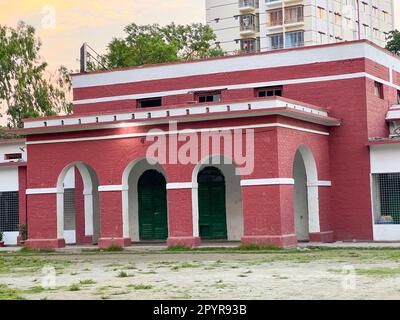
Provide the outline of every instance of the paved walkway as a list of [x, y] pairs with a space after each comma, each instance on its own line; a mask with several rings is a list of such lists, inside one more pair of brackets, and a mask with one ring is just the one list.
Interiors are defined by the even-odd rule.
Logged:
[[[299, 248], [315, 247], [338, 248], [400, 248], [400, 242], [336, 242], [334, 243], [299, 243]], [[125, 251], [138, 252], [144, 252], [159, 251], [164, 250], [168, 247], [162, 243], [136, 243], [129, 247], [125, 248]], [[205, 242], [199, 248], [231, 248], [239, 246], [241, 242]], [[83, 250], [95, 250], [99, 248], [96, 246], [76, 246], [72, 245], [61, 249], [57, 249], [58, 252], [73, 253], [79, 253]], [[21, 247], [13, 246], [8, 246], [0, 249], [0, 253], [2, 251], [14, 252], [21, 249]]]

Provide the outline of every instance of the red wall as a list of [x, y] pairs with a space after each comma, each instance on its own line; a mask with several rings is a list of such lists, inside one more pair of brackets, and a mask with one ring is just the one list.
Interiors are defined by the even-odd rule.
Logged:
[[[294, 154], [302, 143], [310, 149], [316, 160], [319, 180], [332, 181], [332, 187], [319, 187], [321, 232], [334, 232], [336, 240], [372, 240], [372, 220], [370, 198], [369, 162], [368, 137], [386, 137], [388, 133], [385, 118], [388, 108], [396, 102], [397, 90], [384, 86], [384, 100], [374, 96], [374, 81], [364, 78], [352, 79], [285, 85], [283, 91], [284, 97], [326, 108], [331, 116], [342, 120], [342, 125], [328, 129], [323, 126], [283, 117], [254, 117], [202, 122], [180, 123], [179, 128], [197, 128], [278, 122], [310, 129], [329, 132], [328, 136], [282, 128], [264, 128], [255, 130], [255, 171], [244, 179], [287, 178], [292, 177]], [[71, 162], [80, 161], [94, 169], [98, 176], [100, 185], [120, 185], [123, 170], [134, 160], [145, 156], [146, 144], [141, 138], [107, 140], [35, 145], [29, 145], [28, 188], [53, 188], [62, 169]], [[226, 85], [324, 76], [360, 72], [367, 72], [384, 80], [389, 80], [389, 70], [378, 63], [365, 59], [349, 60], [284, 67], [159, 80], [117, 85], [74, 89], [74, 100], [108, 96]], [[252, 186], [242, 188], [244, 217], [245, 242], [284, 244], [294, 244], [293, 197], [293, 186]], [[168, 196], [170, 235], [174, 237], [190, 236], [192, 228], [191, 213], [191, 195], [188, 190], [169, 190]], [[28, 211], [33, 237], [54, 237], [54, 195], [29, 196]], [[102, 229], [102, 238], [122, 238], [121, 192], [102, 192], [100, 196]], [[154, 127], [148, 126], [58, 134], [40, 135], [29, 137], [28, 141], [68, 138], [102, 136], [138, 132], [145, 132]], [[76, 114], [91, 112], [130, 109], [136, 108], [136, 100], [80, 105], [74, 107]], [[190, 182], [194, 165], [165, 165], [167, 182]], [[254, 88], [222, 91], [222, 100], [254, 99]], [[181, 104], [193, 100], [193, 94], [186, 94], [164, 97], [162, 102], [167, 106]], [[44, 224], [37, 222], [51, 215]], [[395, 82], [400, 78], [398, 73], [394, 73]], [[158, 127], [166, 131], [166, 125]]]

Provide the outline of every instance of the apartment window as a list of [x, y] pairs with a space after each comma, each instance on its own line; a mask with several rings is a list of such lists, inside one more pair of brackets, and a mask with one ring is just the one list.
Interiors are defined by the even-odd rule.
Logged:
[[240, 39], [241, 47], [241, 51], [242, 51], [246, 53], [250, 53], [257, 52], [257, 47], [258, 49], [257, 43], [258, 43], [257, 39], [251, 38], [247, 39]]
[[320, 32], [319, 30], [318, 35], [318, 43], [322, 43], [321, 44], [325, 43], [326, 35], [324, 32]]
[[325, 13], [326, 15], [325, 9], [321, 7], [317, 7], [317, 15], [319, 19], [324, 20], [325, 18]]
[[278, 10], [272, 10], [267, 12], [267, 16], [268, 22], [267, 21], [268, 26], [273, 26], [282, 25], [283, 23], [283, 13], [281, 9], [276, 9]]
[[377, 28], [373, 28], [373, 34], [375, 38], [379, 38], [379, 30]]
[[397, 90], [397, 104], [400, 104], [400, 90]]
[[303, 6], [295, 6], [291, 7], [287, 7], [285, 10], [285, 23], [293, 23], [300, 22], [304, 21]]
[[375, 5], [374, 7], [373, 5], [372, 10], [374, 16], [378, 16], [379, 12], [377, 7]]
[[346, 27], [350, 27], [351, 25], [351, 18], [345, 17], [344, 16], [345, 20], [344, 18], [344, 24]]
[[284, 43], [283, 34], [281, 33], [279, 34], [277, 34], [269, 36], [271, 45], [271, 49], [282, 49], [284, 45]]
[[363, 32], [366, 37], [368, 34], [368, 30], [369, 26], [365, 24], [363, 24], [362, 27]]
[[368, 3], [364, 2], [361, 2], [362, 10], [364, 13], [368, 13]]
[[19, 195], [18, 190], [14, 192], [0, 192], [0, 232], [17, 232], [19, 229]]
[[380, 99], [384, 99], [383, 84], [376, 81], [374, 83], [374, 95], [380, 98]]
[[286, 48], [289, 48], [300, 47], [304, 46], [304, 31], [294, 31], [292, 32], [287, 32], [285, 35], [285, 42]]
[[338, 13], [335, 13], [334, 16], [335, 24], [341, 24], [342, 20], [342, 16]]
[[265, 97], [278, 96], [282, 96], [283, 91], [283, 87], [281, 86], [278, 86], [274, 87], [270, 87], [258, 88], [255, 90], [257, 98], [258, 97]]
[[239, 6], [240, 8], [247, 7], [251, 7], [258, 8], [259, 6], [259, 1], [257, 0], [239, 0]]
[[158, 107], [162, 106], [162, 98], [160, 97], [158, 98], [154, 98], [139, 100], [138, 103], [139, 108], [145, 108]]
[[256, 20], [255, 15], [249, 14], [250, 15], [246, 15], [240, 16], [240, 31], [244, 31], [251, 30], [255, 31], [256, 29]]
[[18, 160], [22, 159], [22, 153], [12, 153], [10, 154], [5, 154], [4, 156], [4, 160]]
[[215, 91], [217, 92], [198, 93], [196, 95], [196, 99], [199, 103], [214, 102], [220, 102], [221, 100], [221, 92], [219, 91]]
[[386, 21], [388, 20], [388, 12], [384, 11], [382, 11], [383, 16], [383, 20]]

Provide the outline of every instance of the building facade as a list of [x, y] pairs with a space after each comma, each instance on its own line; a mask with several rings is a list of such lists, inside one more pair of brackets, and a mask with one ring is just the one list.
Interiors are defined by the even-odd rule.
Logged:
[[[8, 191], [19, 190], [19, 224], [26, 223], [28, 231], [26, 245], [35, 248], [61, 247], [67, 244], [97, 244], [101, 247], [116, 245], [126, 246], [136, 242], [165, 241], [170, 245], [195, 246], [206, 240], [228, 240], [263, 245], [294, 246], [300, 241], [330, 242], [337, 240], [361, 241], [384, 240], [400, 240], [400, 170], [398, 158], [400, 150], [400, 58], [367, 41], [349, 42], [252, 54], [73, 75], [74, 110], [72, 115], [24, 120], [24, 128], [14, 131], [27, 137], [21, 148], [26, 151], [25, 160], [4, 166], [20, 173], [11, 177], [21, 182]], [[0, 170], [0, 178], [5, 182], [6, 176]], [[6, 153], [20, 153], [14, 150]]]
[[206, 0], [206, 14], [207, 24], [211, 26], [217, 36], [217, 43], [226, 51], [230, 53], [239, 52], [254, 52], [332, 43], [364, 39], [369, 40], [383, 47], [385, 46], [388, 33], [394, 29], [393, 0], [252, 0], [240, 0], [236, 1], [220, 0]]

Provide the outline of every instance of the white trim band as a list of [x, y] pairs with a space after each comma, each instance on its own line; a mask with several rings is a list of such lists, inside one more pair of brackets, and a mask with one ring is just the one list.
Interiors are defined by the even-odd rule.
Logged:
[[56, 188], [34, 188], [32, 189], [26, 189], [26, 195], [33, 195], [50, 194], [56, 194], [58, 193], [58, 189]]
[[78, 142], [89, 141], [108, 140], [115, 139], [134, 138], [154, 136], [172, 135], [190, 133], [215, 132], [231, 130], [237, 130], [252, 129], [273, 127], [277, 127], [291, 129], [298, 131], [312, 133], [327, 136], [329, 136], [329, 132], [322, 131], [304, 128], [285, 124], [277, 123], [269, 123], [267, 124], [260, 124], [240, 126], [224, 127], [211, 128], [193, 129], [180, 130], [166, 131], [162, 131], [143, 133], [136, 133], [116, 135], [103, 136], [93, 137], [77, 138], [65, 139], [47, 140], [35, 141], [26, 142], [26, 145], [50, 144], [55, 143], [61, 143]]
[[310, 187], [330, 187], [332, 186], [332, 182], [330, 181], [319, 181], [317, 182], [311, 182], [307, 183], [307, 186]]
[[271, 178], [269, 179], [253, 179], [241, 180], [241, 186], [254, 186], [273, 185], [294, 185], [294, 179], [290, 178]]
[[168, 183], [166, 187], [168, 191], [169, 190], [186, 189], [192, 189], [193, 187], [193, 186], [192, 182], [180, 182], [176, 183]]
[[119, 191], [123, 191], [123, 186], [121, 185], [105, 185], [103, 186], [99, 186], [98, 189], [99, 192], [108, 192]]

